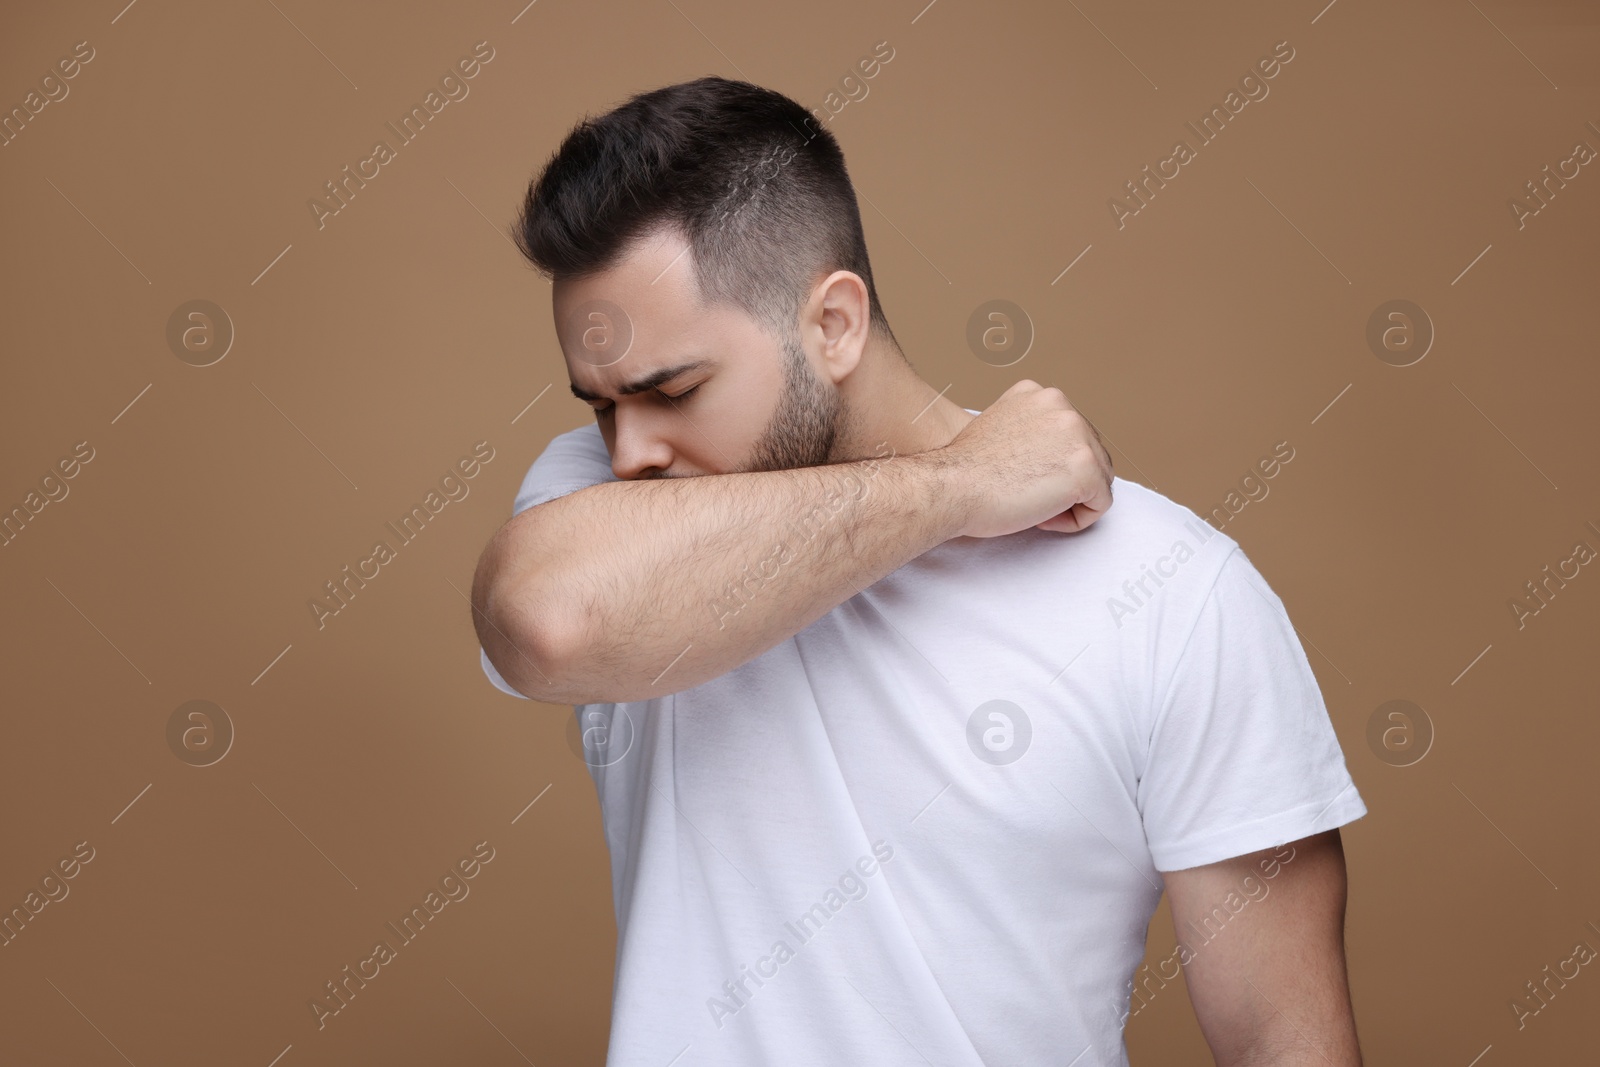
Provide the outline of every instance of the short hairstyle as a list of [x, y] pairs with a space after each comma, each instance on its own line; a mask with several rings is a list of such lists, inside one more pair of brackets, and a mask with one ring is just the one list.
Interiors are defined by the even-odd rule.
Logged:
[[746, 312], [776, 338], [790, 338], [810, 288], [831, 270], [851, 270], [863, 280], [869, 299], [871, 328], [894, 340], [876, 293], [857, 202], [838, 142], [802, 106], [780, 93], [745, 82], [709, 76], [640, 93], [609, 112], [576, 124], [529, 187], [515, 230], [516, 245], [540, 272], [553, 280], [582, 278], [614, 267], [632, 241], [662, 226], [675, 228], [689, 244], [700, 301], [733, 304]]

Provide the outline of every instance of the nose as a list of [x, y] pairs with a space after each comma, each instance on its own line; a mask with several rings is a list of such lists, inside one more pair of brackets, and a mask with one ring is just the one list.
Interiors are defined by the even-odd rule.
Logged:
[[622, 410], [623, 405], [616, 405], [613, 410], [613, 424], [612, 470], [617, 479], [629, 480], [650, 476], [668, 469], [673, 462], [674, 452], [667, 435], [670, 419], [674, 417], [672, 411]]

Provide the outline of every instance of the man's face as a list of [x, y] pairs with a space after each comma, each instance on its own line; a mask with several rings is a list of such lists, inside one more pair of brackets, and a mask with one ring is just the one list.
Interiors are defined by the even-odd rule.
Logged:
[[829, 462], [842, 422], [841, 396], [833, 383], [817, 375], [797, 339], [780, 344], [738, 307], [699, 304], [688, 245], [678, 234], [667, 229], [640, 239], [614, 269], [586, 279], [556, 282], [552, 295], [556, 326], [574, 392], [593, 407], [618, 479], [634, 479], [787, 469]]

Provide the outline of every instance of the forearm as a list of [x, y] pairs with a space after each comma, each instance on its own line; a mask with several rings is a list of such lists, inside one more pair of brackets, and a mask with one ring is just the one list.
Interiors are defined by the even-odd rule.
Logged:
[[748, 662], [908, 561], [959, 533], [965, 505], [938, 451], [776, 471], [601, 483], [524, 512], [503, 527], [485, 553], [474, 595], [481, 600], [480, 639], [496, 669], [520, 692], [554, 703], [620, 702], [666, 695], [701, 683]]

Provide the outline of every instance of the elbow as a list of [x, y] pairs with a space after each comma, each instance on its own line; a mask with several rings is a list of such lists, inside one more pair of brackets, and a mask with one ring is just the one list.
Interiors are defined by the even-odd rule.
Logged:
[[489, 659], [501, 676], [510, 686], [529, 698], [549, 703], [573, 703], [572, 694], [563, 681], [567, 676], [563, 651], [567, 644], [561, 636], [562, 631], [545, 616], [513, 601], [509, 603], [492, 604], [485, 614], [480, 615], [479, 641]]
[[550, 597], [539, 595], [538, 570], [507, 564], [505, 530], [488, 545], [479, 561], [471, 597], [473, 622], [480, 645], [493, 667], [511, 687], [531, 699], [552, 703], [570, 703], [571, 694], [564, 683], [568, 631], [559, 614], [549, 609]]

